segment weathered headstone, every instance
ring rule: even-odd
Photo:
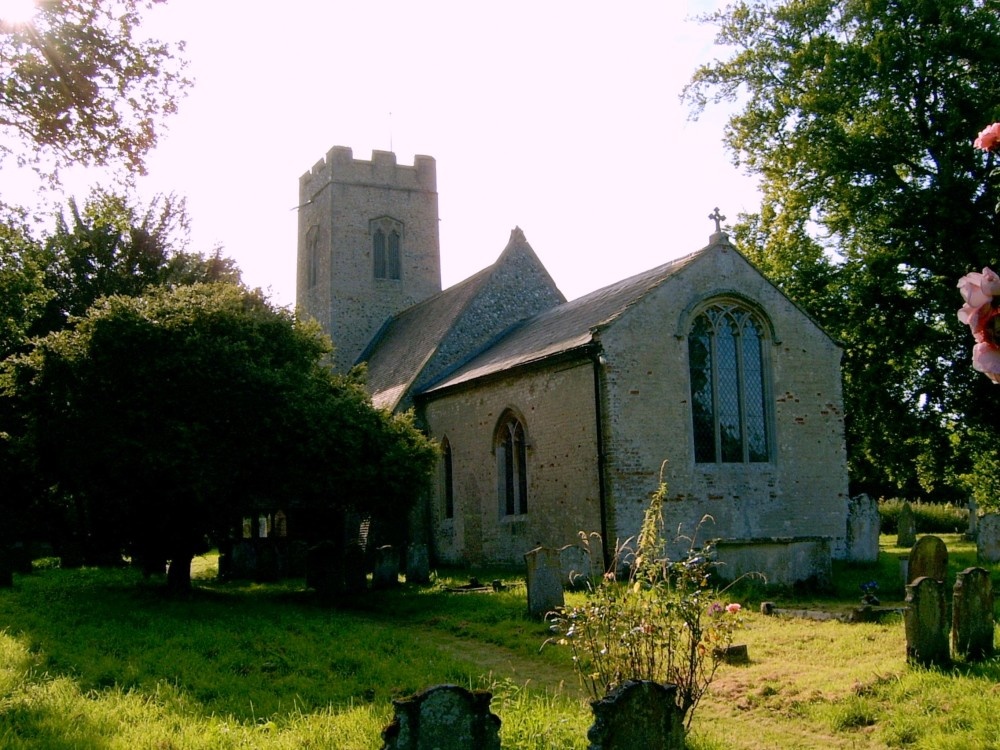
[[[373,588],[378,589],[392,588],[399,584],[399,552],[391,545],[384,545],[375,549],[375,565],[373,575]]]
[[[256,551],[251,540],[244,539],[233,544],[231,554],[231,559],[229,567],[229,571],[232,578],[239,579],[249,579],[253,578],[256,570]]]
[[[907,548],[912,547],[916,540],[916,528],[915,519],[912,508],[908,502],[904,502],[897,519],[897,546]]]
[[[977,547],[979,562],[992,563],[1000,562],[1000,514],[989,513],[985,515],[979,520],[977,538]]]
[[[429,552],[426,544],[420,544],[412,543],[407,546],[406,573],[406,581],[409,583],[428,583],[430,579],[430,571]]]
[[[414,697],[393,701],[395,713],[393,721],[382,732],[383,750],[500,750],[499,728],[501,719],[490,711],[491,693],[483,691],[473,692],[461,687],[450,685],[440,685],[428,689]]]
[[[994,599],[990,575],[988,571],[980,567],[970,567],[958,574],[953,591],[952,624],[951,636],[954,653],[972,661],[988,658],[994,654]]]
[[[330,599],[343,591],[343,572],[342,561],[339,557],[337,547],[334,542],[328,540],[320,542],[309,548],[306,554],[306,585],[314,589],[321,598]]]
[[[909,583],[923,576],[929,577],[940,581],[944,580],[947,572],[948,552],[946,545],[938,536],[928,535],[920,538],[914,545],[909,555],[908,578]]]
[[[343,569],[344,579],[344,590],[345,594],[351,595],[364,593],[368,588],[365,552],[361,545],[356,542],[349,542],[345,548]]]
[[[877,502],[864,493],[849,499],[846,540],[847,550],[847,559],[856,562],[874,562],[878,560],[879,549],[880,520]]]
[[[944,586],[943,582],[929,577],[921,577],[906,586],[906,609],[904,615],[904,623],[907,644],[906,648],[908,661],[923,666],[946,666],[950,663],[949,642],[946,632],[946,606]]]
[[[978,531],[978,506],[975,499],[970,498],[968,505],[968,528],[966,534],[966,538],[972,540],[976,539]]]
[[[633,750],[637,748],[661,750],[681,750],[684,746],[684,728],[680,713],[676,705],[676,685],[666,685],[651,681],[630,681],[601,700],[591,703],[595,721],[588,732],[589,750]]]
[[[543,617],[549,612],[565,604],[562,581],[562,572],[559,550],[545,547],[539,547],[530,551],[524,555],[527,567],[526,583],[529,614],[534,617]]]
[[[590,555],[584,547],[578,544],[564,546],[559,551],[563,580],[568,588],[575,589],[586,589],[591,580],[592,572],[592,561]]]

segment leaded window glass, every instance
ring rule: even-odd
[[[764,339],[762,325],[751,311],[734,302],[720,301],[710,305],[695,318],[688,338],[695,461],[699,463],[743,463],[766,462],[770,457],[768,429],[768,414],[765,392]]]
[[[498,471],[498,485],[501,515],[509,516],[526,514],[528,509],[528,491],[526,471],[527,458],[524,430],[520,421],[511,415],[507,417],[500,427],[496,447]]]

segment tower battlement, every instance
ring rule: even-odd
[[[308,171],[300,177],[300,192],[303,202],[314,199],[316,194],[329,184],[340,183],[426,192],[436,192],[436,161],[432,156],[416,155],[412,166],[397,163],[396,154],[388,151],[373,150],[371,160],[355,159],[351,147],[335,146]]]

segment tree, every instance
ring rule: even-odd
[[[74,327],[45,336],[28,354],[8,360],[3,370],[4,386],[26,421],[17,445],[75,521],[91,551],[109,559],[127,553],[140,559],[171,559],[168,582],[175,590],[189,587],[191,558],[208,537],[221,538],[241,515],[281,502],[291,509],[356,509],[367,514],[402,514],[427,485],[435,457],[434,446],[416,430],[410,419],[373,408],[358,376],[338,376],[322,363],[331,347],[314,323],[304,323],[287,310],[273,308],[261,294],[230,284],[199,284],[174,288],[157,287],[140,297],[102,298]]]
[[[847,431],[852,489],[877,495],[929,493],[952,499],[962,491],[957,476],[965,472],[975,451],[997,449],[962,438],[996,421],[985,382],[969,368],[969,340],[956,318],[958,277],[995,259],[1000,227],[994,215],[995,189],[986,183],[989,161],[971,147],[973,136],[1000,112],[1000,20],[992,6],[973,0],[783,0],[776,2],[738,2],[704,19],[718,28],[717,42],[727,48],[729,57],[699,67],[684,94],[696,113],[710,101],[737,100],[741,109],[730,118],[724,140],[737,162],[760,177],[764,204],[758,216],[746,217],[736,234],[761,243],[755,259],[795,299],[816,316],[843,345]]]
[[[60,167],[70,164],[89,166],[123,165],[128,172],[144,173],[144,155],[156,145],[161,120],[176,111],[179,99],[191,83],[182,75],[186,63],[177,56],[183,51],[183,44],[172,46],[158,41],[137,39],[142,14],[157,0],[41,0],[31,21],[22,23],[0,22],[0,80],[4,89],[0,101],[0,160],[14,156],[20,164],[31,164],[43,174],[55,178]]]

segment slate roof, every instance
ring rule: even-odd
[[[424,391],[429,394],[486,376],[536,362],[586,346],[594,340],[595,333],[610,323],[647,294],[703,254],[708,248],[698,251],[605,287],[596,291],[543,312],[513,327],[493,345]]]

